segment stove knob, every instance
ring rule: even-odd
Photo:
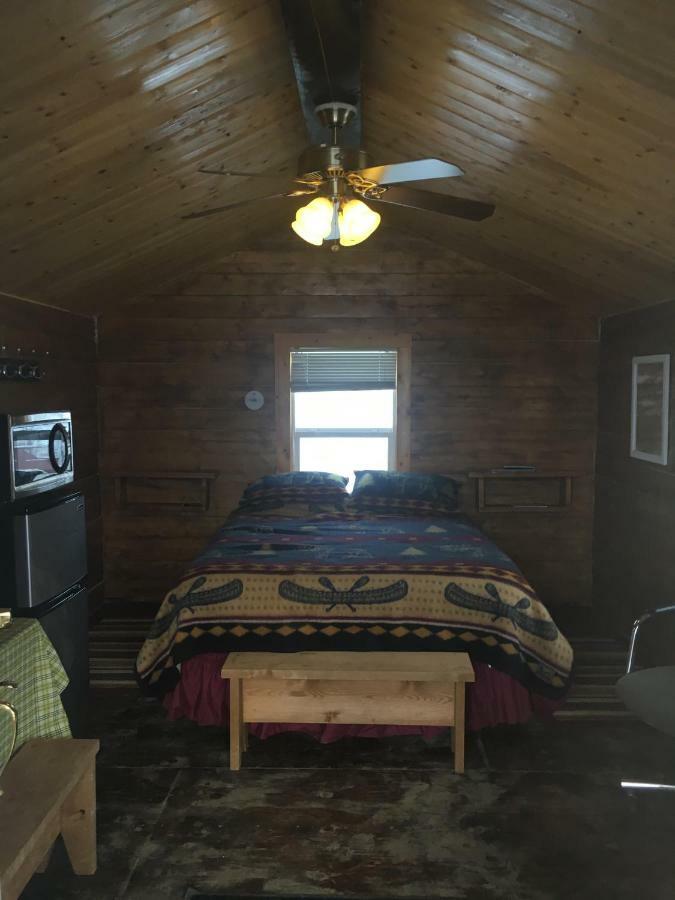
[[[32,374],[33,367],[28,363],[21,363],[18,368],[18,373],[20,378],[25,379],[31,378]]]

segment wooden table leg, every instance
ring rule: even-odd
[[[241,763],[242,739],[242,683],[240,678],[230,678],[230,769],[235,771],[240,769]]]
[[[96,873],[97,863],[96,832],[96,804],[95,765],[93,760],[91,766],[65,801],[61,809],[61,832],[73,870],[78,875],[90,875]]]
[[[460,774],[464,772],[465,729],[465,684],[462,682],[455,682],[454,692],[455,702],[454,716],[455,720],[453,732],[454,768],[456,773]]]

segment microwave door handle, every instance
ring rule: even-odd
[[[49,459],[54,470],[58,475],[62,474],[67,470],[70,459],[70,449],[67,431],[61,423],[56,423],[51,429],[48,442]],[[55,441],[58,435],[62,439],[65,449],[64,461],[60,463],[56,457],[55,448]]]

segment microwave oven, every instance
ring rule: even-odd
[[[70,412],[45,412],[25,415],[3,415],[0,420],[0,500],[9,501],[55,489],[72,482],[74,477],[73,440],[72,418]]]

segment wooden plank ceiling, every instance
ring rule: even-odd
[[[252,205],[212,218],[182,222],[182,213],[243,198],[261,183],[198,174],[201,165],[291,172],[306,139],[281,16],[275,0],[33,0],[32,4],[15,1],[0,11],[0,291],[88,312],[99,312],[249,242],[252,235],[288,226],[292,211],[284,202]],[[365,144],[376,162],[436,155],[458,163],[467,173],[447,188],[453,193],[497,203],[496,216],[479,224],[389,208],[382,212],[398,226],[404,226],[587,310],[603,314],[673,299],[675,112],[675,4],[670,0],[452,0],[412,4],[406,0],[370,0],[364,4],[363,105]]]

